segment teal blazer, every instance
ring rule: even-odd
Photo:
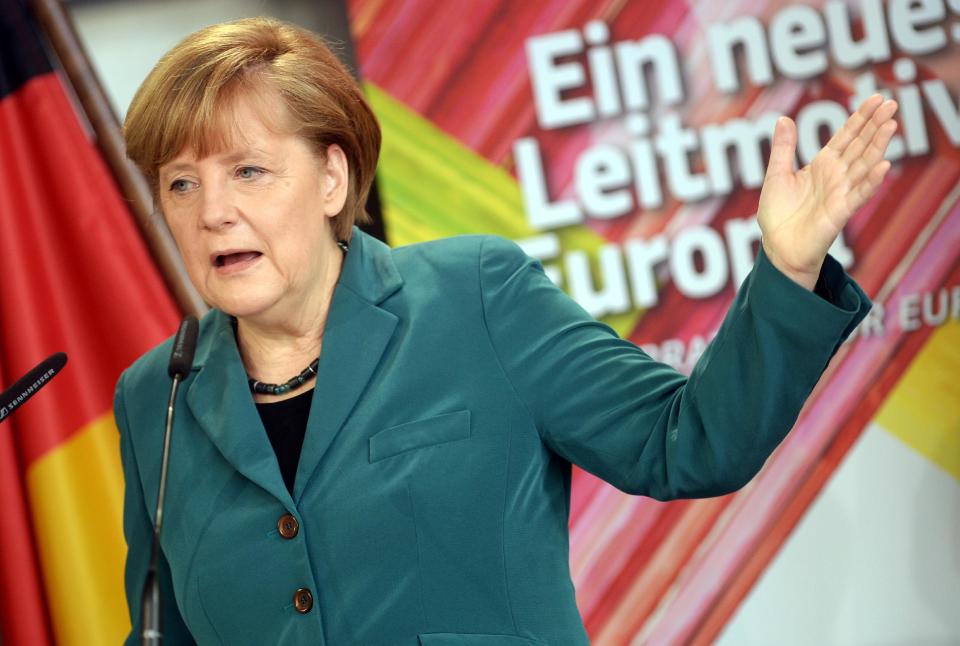
[[[831,256],[822,269],[832,302],[804,289],[779,272],[761,251],[715,337],[689,378],[658,362],[587,314],[545,276],[540,265],[511,242],[494,236],[465,236],[393,249],[355,229],[329,313],[309,420],[293,494],[289,495],[251,396],[228,315],[214,309],[203,318],[192,372],[178,394],[162,542],[161,576],[166,644],[308,644],[380,646],[514,646],[587,644],[568,566],[568,520],[572,463],[625,491],[662,500],[723,495],[747,483],[789,430],[833,353],[871,307],[869,299]],[[125,479],[126,586],[133,631],[127,643],[138,643],[141,588],[149,556],[167,396],[170,339],[129,366],[117,383],[115,405]],[[291,538],[291,525],[277,522],[289,514],[299,528]]]

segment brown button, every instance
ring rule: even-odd
[[[291,539],[297,536],[299,529],[299,523],[293,515],[289,514],[285,514],[279,518],[277,525],[280,535],[286,539]]]
[[[294,595],[294,606],[299,613],[304,614],[310,611],[313,605],[313,597],[311,591],[305,588],[299,588]]]

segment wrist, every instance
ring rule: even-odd
[[[815,288],[820,274],[820,266],[814,271],[804,271],[798,270],[782,260],[777,254],[771,253],[762,240],[761,242],[765,254],[771,263],[783,274],[799,285],[812,292]],[[820,264],[822,268],[822,260]]]

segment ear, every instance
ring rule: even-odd
[[[349,169],[346,156],[343,150],[337,144],[330,144],[326,151],[326,166],[323,173],[322,184],[324,203],[324,213],[329,217],[336,216],[343,210],[347,196],[349,179]]]

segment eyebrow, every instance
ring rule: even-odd
[[[225,155],[219,160],[226,163],[233,163],[251,158],[262,158],[268,156],[266,152],[257,148],[252,148],[244,150],[236,151]]]
[[[235,163],[245,159],[256,158],[261,158],[270,156],[266,152],[258,148],[252,148],[248,149],[235,151],[218,157],[218,161],[228,164]],[[165,166],[160,174],[161,177],[166,177],[180,171],[189,170],[193,168],[193,162],[175,162]]]
[[[159,174],[162,177],[168,176],[182,170],[188,170],[193,166],[187,162],[177,162],[179,163],[174,163],[164,166]]]

